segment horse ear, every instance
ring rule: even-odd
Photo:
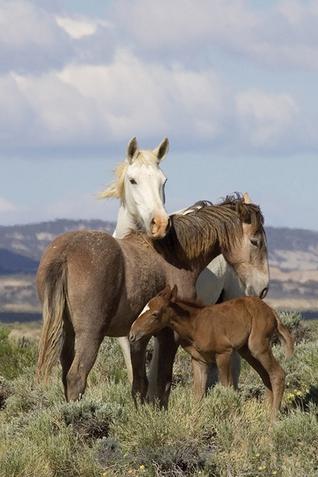
[[[178,290],[177,285],[174,285],[174,286],[171,291],[171,295],[170,300],[172,302],[176,302],[177,298]]]
[[[136,138],[136,136],[129,141],[127,148],[127,156],[128,162],[131,164],[133,162],[133,158],[135,155],[138,149],[138,144]]]
[[[153,150],[153,152],[156,156],[159,162],[160,161],[165,157],[165,156],[168,152],[169,148],[169,142],[168,138],[164,138],[163,140],[158,147]]]
[[[169,285],[167,285],[164,289],[159,292],[158,296],[163,296],[170,295],[171,291],[171,289]]]
[[[251,204],[252,202],[252,201],[248,193],[246,192],[244,192],[243,197],[243,202],[246,204]]]

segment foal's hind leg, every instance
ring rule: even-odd
[[[95,362],[97,355],[103,336],[99,334],[87,331],[75,335],[75,356],[66,378],[67,394],[67,401],[73,401],[79,399],[85,391],[87,378],[90,371]]]
[[[280,407],[284,391],[285,383],[285,373],[278,362],[274,357],[269,343],[260,350],[255,351],[254,352],[252,348],[251,351],[255,357],[262,365],[266,370],[269,376],[272,388],[273,395],[272,408],[272,420],[275,419]]]
[[[270,407],[272,408],[273,398],[273,394],[271,381],[268,373],[259,360],[254,357],[248,347],[244,346],[238,351],[241,356],[254,368],[261,378],[265,386],[266,390],[266,399]]]

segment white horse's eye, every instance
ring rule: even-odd
[[[130,180],[129,178],[129,182],[132,184],[136,185],[137,183],[135,179],[131,178]]]

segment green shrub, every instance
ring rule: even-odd
[[[32,343],[22,343],[18,344],[11,342],[8,338],[10,330],[6,327],[0,326],[0,376],[9,379],[13,379],[23,373],[24,373],[27,368],[34,367],[36,359],[36,346]]]

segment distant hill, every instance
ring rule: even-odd
[[[90,229],[104,230],[110,233],[114,230],[114,223],[100,220],[70,220],[63,219],[50,222],[11,226],[0,226],[0,312],[11,311],[35,312],[39,310],[34,284],[34,274],[43,251],[52,240],[58,235],[71,230]],[[266,227],[268,243],[271,279],[270,290],[267,300],[275,306],[283,308],[318,310],[318,232],[308,230]]]
[[[5,249],[0,249],[0,275],[14,274],[21,273],[35,273],[38,267],[38,260],[34,260],[20,254],[15,253]]]
[[[43,251],[52,240],[58,235],[72,230],[91,229],[97,229],[104,230],[111,233],[114,229],[115,224],[113,222],[97,220],[75,220],[59,219],[54,221],[32,224],[8,226],[0,226],[0,248],[8,250],[39,261]]]

